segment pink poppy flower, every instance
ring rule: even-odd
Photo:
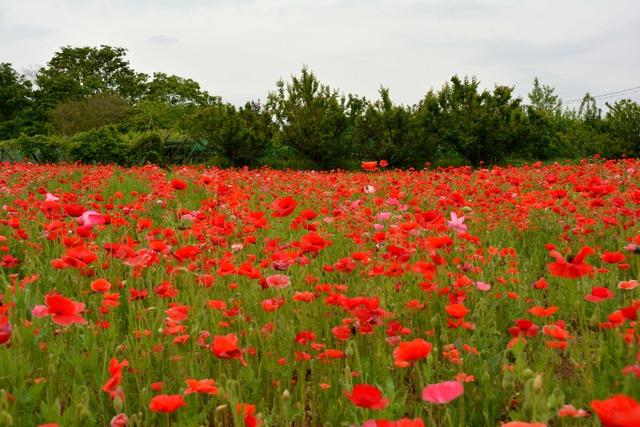
[[[455,381],[447,381],[429,385],[422,390],[422,399],[427,402],[439,404],[445,404],[454,400],[463,394],[464,388],[461,382]]]
[[[276,274],[267,277],[266,282],[268,286],[273,288],[280,289],[288,287],[292,283],[289,277],[285,275],[281,274]]]

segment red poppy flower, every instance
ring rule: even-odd
[[[255,416],[255,405],[251,404],[243,403],[237,403],[236,406],[236,412],[242,416],[243,416],[243,420],[246,427],[260,427],[263,423],[261,419]]]
[[[83,214],[86,209],[82,206],[77,204],[67,204],[69,205],[64,205],[64,209],[68,216],[75,217],[79,217]]]
[[[640,426],[640,404],[632,398],[623,394],[618,394],[604,400],[595,400],[591,401],[590,405],[599,418],[604,427],[635,427]]]
[[[378,166],[377,161],[364,161],[366,162],[361,162],[361,166],[363,170],[368,171],[376,171]]]
[[[8,319],[4,316],[0,316],[0,345],[8,343],[11,337],[12,331],[12,325],[9,323]]]
[[[445,305],[445,310],[451,317],[458,318],[462,318],[471,311],[462,304],[450,304],[446,306]]]
[[[388,405],[389,401],[383,398],[382,392],[375,386],[367,384],[359,384],[354,386],[351,392],[345,391],[345,396],[357,406],[359,407],[371,409],[383,409]]]
[[[111,419],[110,423],[110,427],[126,427],[129,421],[128,418],[125,413],[119,413]]]
[[[403,368],[408,366],[413,362],[427,357],[432,350],[432,344],[420,338],[419,338],[406,342],[400,342],[393,352],[394,362],[397,367],[401,367]]]
[[[50,315],[53,322],[60,325],[68,325],[76,323],[81,324],[87,323],[86,321],[79,313],[83,312],[85,307],[83,303],[76,302],[70,299],[56,293],[52,293],[45,296],[45,305],[36,305],[31,313],[36,317],[42,317]]]
[[[176,178],[171,181],[171,185],[173,189],[178,190],[183,190],[187,188],[187,183],[184,181]]]
[[[174,412],[181,407],[186,406],[186,403],[181,395],[170,395],[162,394],[152,398],[149,405],[149,409],[154,412],[170,413]]]
[[[528,312],[533,315],[537,317],[548,317],[554,314],[558,311],[559,307],[557,306],[551,306],[546,308],[541,306],[534,306],[529,309]]]
[[[216,357],[226,359],[238,359],[243,365],[247,365],[242,355],[242,350],[237,346],[238,339],[235,334],[232,333],[225,336],[215,335],[211,348]]]
[[[91,289],[95,292],[105,293],[109,291],[111,287],[112,286],[110,282],[104,279],[101,278],[96,280],[91,283]]]
[[[284,217],[289,215],[294,212],[297,206],[297,202],[290,196],[289,196],[275,200],[272,204],[271,207],[273,211],[272,216],[275,217]]]
[[[613,292],[607,288],[603,287],[593,287],[590,294],[585,296],[584,299],[587,301],[595,303],[613,298]]]
[[[122,362],[118,362],[114,357],[110,361],[108,370],[109,370],[110,377],[108,381],[103,385],[102,390],[107,393],[113,399],[118,396],[122,400],[124,400],[124,393],[119,386],[120,386],[122,379],[122,371],[124,367],[128,366],[128,360],[123,360]]]
[[[575,257],[571,258],[567,261],[560,253],[555,250],[550,250],[550,255],[556,259],[556,262],[547,264],[549,270],[552,275],[559,277],[575,279],[587,275],[592,274],[594,270],[593,266],[584,263],[585,258],[595,252],[591,247],[582,247]]]
[[[611,264],[615,264],[623,262],[625,259],[625,255],[621,252],[612,252],[606,251],[602,254],[601,258],[603,262]]]
[[[206,379],[198,380],[192,379],[188,379],[185,381],[188,387],[185,391],[184,394],[200,393],[204,394],[215,395],[218,393],[218,389],[215,384],[215,381],[211,379]]]

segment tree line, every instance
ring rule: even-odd
[[[453,77],[438,90],[429,90],[416,105],[404,105],[393,102],[388,88],[380,87],[378,99],[371,100],[352,94],[346,95],[320,82],[317,76],[306,67],[288,81],[280,80],[264,102],[252,101],[238,107],[204,91],[195,80],[158,72],[150,76],[132,69],[126,57],[127,49],[102,45],[98,47],[61,47],[46,65],[27,75],[18,72],[8,63],[0,63],[0,156],[6,160],[26,160],[40,162],[76,161],[90,163],[144,164],[149,162],[162,165],[201,162],[233,167],[266,165],[279,168],[355,169],[362,160],[386,160],[390,167],[422,168],[426,165],[478,165],[539,160],[578,158],[598,154],[610,158],[640,155],[640,106],[627,98],[608,105],[604,115],[593,96],[587,93],[578,108],[566,108],[552,87],[541,84],[536,78],[526,101],[514,95],[514,87],[496,85],[493,90],[482,90],[476,77]]]

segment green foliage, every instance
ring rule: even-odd
[[[278,81],[276,91],[269,93],[267,107],[278,127],[280,140],[282,144],[293,148],[310,160],[319,168],[328,169],[340,166],[349,152],[349,121],[346,114],[345,97],[339,97],[338,92],[325,85],[321,84],[315,74],[306,67],[302,68],[300,76],[292,76],[290,83],[286,83],[282,80]]]
[[[89,164],[93,163],[104,164],[108,163],[125,164],[127,161],[128,145],[122,135],[112,126],[108,126],[94,130],[80,133],[76,135],[68,140],[68,158],[72,161],[76,161]]]
[[[31,83],[23,76],[17,73],[9,63],[0,63],[0,140],[13,138],[19,135],[21,129],[25,123],[24,112],[30,108],[32,104],[32,92]]]
[[[475,77],[454,77],[439,90],[432,89],[415,105],[394,105],[387,88],[380,88],[380,98],[374,101],[355,95],[344,96],[323,83],[306,66],[288,82],[279,80],[263,108],[259,103],[248,103],[241,107],[223,103],[220,98],[209,94],[194,80],[160,72],[154,73],[152,78],[131,68],[124,48],[103,45],[99,47],[62,47],[34,76],[33,83],[6,63],[0,63],[0,141],[5,140],[3,158],[52,161],[69,159],[93,163],[108,159],[125,164],[210,162],[230,166],[254,166],[267,165],[277,168],[354,169],[367,160],[386,160],[392,168],[421,168],[426,164],[442,166],[496,164],[600,155],[609,158],[640,155],[640,105],[627,99],[609,106],[604,116],[594,97],[587,93],[577,109],[566,109],[553,88],[535,78],[525,106],[509,86],[497,86],[492,90],[483,90]],[[77,142],[89,136],[80,133],[89,132],[90,136],[106,132],[111,141],[118,141],[112,152],[104,145],[92,140],[90,147],[81,147]],[[58,143],[42,135],[63,135],[74,145],[64,154]],[[107,132],[101,129],[109,125],[116,126]]]
[[[65,151],[65,146],[62,140],[57,138],[43,135],[27,136],[23,134],[16,141],[16,145],[17,147],[25,157],[39,163],[53,163],[58,162],[64,159]]]
[[[179,130],[184,127],[183,123],[186,117],[194,111],[193,106],[186,105],[174,105],[159,101],[153,101],[145,100],[137,103],[132,107],[131,114],[128,118],[127,123],[131,131],[143,131],[167,129],[168,130]]]
[[[157,164],[163,166],[167,166],[171,164],[184,164],[194,162],[202,162],[210,160],[210,158],[205,151],[205,147],[202,141],[192,139],[184,134],[162,130],[126,134],[128,138],[128,150],[126,164],[131,165],[142,165],[148,163]]]
[[[502,86],[496,86],[493,92],[486,91],[478,92],[479,82],[474,78],[464,78],[463,81],[455,75],[451,80],[451,84],[445,85],[439,93],[438,98],[441,114],[439,129],[443,143],[447,149],[456,151],[468,160],[472,165],[476,166],[482,163],[496,163],[502,161],[508,154],[520,149],[521,138],[526,129],[526,119],[520,106],[521,99],[512,97],[513,88]]]
[[[168,75],[164,73],[154,73],[153,79],[146,84],[145,92],[143,98],[144,100],[174,105],[204,105],[219,102],[218,98],[210,96],[207,92],[201,90],[199,83],[191,79],[188,79],[173,75]]]
[[[36,79],[38,99],[48,107],[53,107],[58,103],[70,100],[77,100],[103,92],[115,93],[127,99],[138,99],[144,92],[144,86],[147,76],[131,69],[129,63],[125,58],[127,50],[123,48],[103,45],[98,48],[94,47],[76,47],[66,46],[61,48],[46,65],[39,70]]]
[[[194,139],[203,139],[207,141],[207,149],[210,153],[219,155],[228,161],[231,166],[256,166],[259,158],[264,155],[272,136],[272,125],[268,113],[257,103],[248,103],[239,109],[229,104],[216,104],[199,109],[188,120],[188,126],[190,134]]]
[[[164,165],[165,163],[165,147],[166,137],[161,136],[158,132],[149,131],[133,136],[129,151],[129,163],[134,164],[141,164],[150,163]]]
[[[612,105],[606,104],[610,109],[605,118],[605,124],[608,128],[609,134],[616,140],[616,145],[621,146],[624,154],[636,156],[640,156],[640,105],[628,99],[624,99]]]
[[[51,119],[57,131],[66,136],[94,129],[110,124],[117,124],[125,120],[130,113],[131,108],[129,102],[119,95],[106,92],[89,96],[80,100],[70,101],[66,101],[59,104],[50,112]]]
[[[545,85],[540,85],[538,78],[535,78],[533,88],[528,95],[530,104],[526,106],[526,112],[529,122],[528,131],[526,136],[527,142],[520,153],[518,153],[521,157],[542,160],[546,160],[556,156],[563,151],[559,145],[560,136],[560,132],[563,120],[562,113],[562,103],[552,87]]]
[[[364,111],[354,117],[354,126],[350,138],[357,158],[366,159],[387,160],[391,167],[416,166],[421,167],[427,159],[431,159],[434,153],[433,147],[429,147],[425,135],[425,128],[421,126],[418,115],[414,112],[412,108],[393,104],[390,98],[388,89],[380,88],[380,100],[373,103],[366,103]],[[350,103],[354,102],[357,98],[351,97]]]

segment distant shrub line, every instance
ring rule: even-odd
[[[251,102],[239,108],[207,93],[194,80],[158,73],[150,77],[132,70],[125,58],[126,49],[102,46],[98,47],[64,47],[30,79],[18,73],[7,63],[0,64],[0,158],[10,161],[108,163],[123,165],[209,163],[221,166],[268,166],[280,168],[348,169],[358,167],[361,160],[386,160],[392,168],[422,168],[427,163],[435,165],[478,165],[592,156],[597,153],[609,158],[640,155],[640,105],[630,100],[617,101],[603,114],[594,97],[587,93],[578,108],[566,109],[552,87],[541,85],[536,78],[526,103],[514,96],[512,87],[497,86],[492,90],[481,90],[475,77],[454,77],[438,90],[431,90],[415,105],[400,105],[392,102],[388,89],[381,87],[378,100],[343,94],[325,85],[306,67],[289,81],[278,81],[265,103]]]

